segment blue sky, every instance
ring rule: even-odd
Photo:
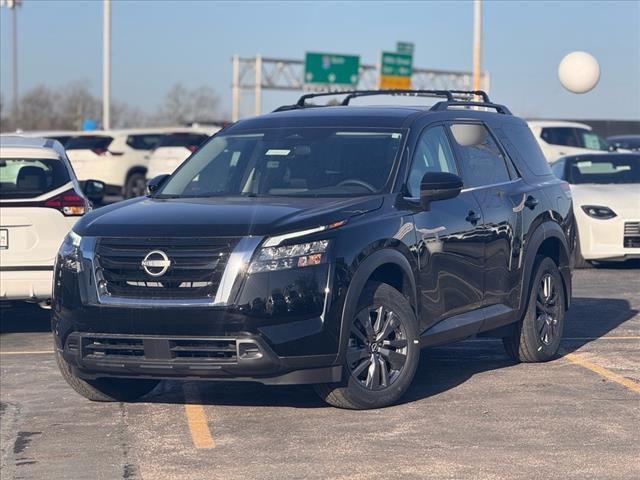
[[[188,86],[210,85],[219,93],[224,111],[230,111],[231,58],[233,54],[302,59],[306,50],[359,54],[363,63],[375,64],[380,50],[393,49],[398,39],[416,43],[414,65],[423,68],[471,70],[472,10],[471,2],[262,2],[144,1],[113,0],[112,97],[151,112],[162,100],[167,90],[178,81]],[[640,1],[603,2],[599,1],[531,2],[484,1],[483,68],[491,73],[491,95],[495,100],[509,105],[514,112],[529,117],[640,119]],[[102,1],[25,0],[19,14],[19,71],[21,92],[40,84],[59,86],[84,79],[98,96],[101,90]],[[594,55],[601,63],[602,75],[599,85],[589,94],[577,95],[564,91],[557,80],[557,64],[567,52],[584,49]],[[6,8],[0,10],[0,88],[5,102],[10,103],[11,87],[10,14]],[[264,111],[296,98],[298,92],[276,93],[264,91],[263,104]],[[243,97],[244,114],[251,112],[251,97]]]

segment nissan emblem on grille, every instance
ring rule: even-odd
[[[166,253],[160,250],[155,250],[148,253],[142,261],[141,264],[144,271],[149,275],[155,277],[159,277],[165,274],[170,266],[171,262]]]

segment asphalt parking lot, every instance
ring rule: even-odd
[[[579,271],[574,274],[574,303],[565,332],[562,357],[543,365],[515,364],[507,358],[499,341],[475,340],[424,351],[416,380],[400,405],[380,410],[359,412],[340,410],[323,405],[309,387],[267,387],[253,384],[164,382],[140,402],[127,404],[93,404],[74,393],[59,376],[52,353],[47,312],[34,307],[2,308],[0,347],[1,475],[3,479],[112,479],[271,478],[275,479],[324,478],[351,479],[374,478],[474,478],[491,479],[572,478],[625,479],[640,478],[640,271],[634,266]]]

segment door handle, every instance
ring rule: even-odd
[[[524,205],[528,208],[532,210],[536,208],[536,207],[539,203],[539,200],[533,196],[529,195],[525,201]]]
[[[468,214],[465,219],[466,221],[472,223],[475,227],[475,224],[481,220],[481,217],[474,212],[475,211],[470,210],[468,213]]]

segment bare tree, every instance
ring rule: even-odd
[[[219,98],[211,87],[203,86],[193,89],[189,89],[178,83],[170,89],[165,98],[164,102],[152,120],[152,123],[159,125],[173,125],[187,122],[213,120],[218,112]]]

